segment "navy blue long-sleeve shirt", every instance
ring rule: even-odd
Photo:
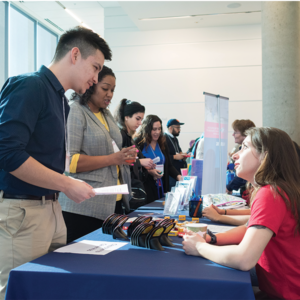
[[[17,178],[9,173],[17,169],[31,156],[49,169],[60,173],[64,173],[65,163],[65,133],[63,111],[63,100],[65,108],[65,121],[69,113],[69,106],[64,96],[64,90],[61,84],[53,73],[43,65],[37,72],[25,74],[9,78],[4,85],[0,93],[0,189],[9,194],[41,196],[51,194],[58,191],[41,188],[27,183]]]
[[[236,177],[233,178],[231,182],[230,181],[226,187],[228,191],[239,190],[242,186],[246,185],[247,181],[242,178],[236,176]]]

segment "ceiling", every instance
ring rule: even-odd
[[[118,1],[60,1],[61,4],[70,10],[92,29],[100,34],[119,31],[142,31],[193,28],[204,27],[227,26],[251,24],[257,24],[261,23],[261,1],[255,1],[240,2],[232,1]],[[60,34],[63,31],[80,24],[73,17],[66,13],[62,7],[55,1],[16,1],[14,4],[29,13],[50,28]],[[139,20],[143,18],[153,18],[174,17],[191,16],[192,14],[194,17],[167,19]],[[45,19],[50,20],[53,24],[46,22]],[[55,25],[60,28],[54,28]]]

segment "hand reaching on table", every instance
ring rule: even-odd
[[[182,242],[184,250],[187,255],[200,256],[201,256],[197,249],[197,245],[200,243],[206,243],[206,241],[198,234],[188,230],[184,236],[183,237],[184,241]]]
[[[202,212],[203,217],[205,217],[213,221],[219,222],[220,218],[223,213],[223,211],[214,205],[213,204],[208,207],[204,208]]]

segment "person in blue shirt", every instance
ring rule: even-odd
[[[169,192],[169,175],[176,180],[180,180],[181,176],[172,164],[170,158],[169,151],[162,128],[162,121],[157,115],[148,115],[143,122],[140,130],[134,139],[136,144],[142,152],[142,154],[147,158],[151,158],[155,163],[155,159],[159,161],[156,164],[156,169],[148,170],[149,175],[144,183],[144,184],[147,195],[147,202],[149,203],[154,201],[163,197],[165,192]]]
[[[53,61],[49,67],[42,66],[37,72],[11,77],[5,83],[0,93],[0,246],[0,299],[3,300],[10,270],[66,244],[66,229],[60,206],[57,200],[59,191],[63,192],[77,204],[96,195],[90,185],[63,175],[65,168],[68,164],[68,146],[66,142],[66,124],[69,111],[68,103],[64,95],[66,90],[72,89],[81,94],[98,81],[98,74],[101,70],[105,59],[111,60],[111,51],[108,45],[99,35],[88,29],[81,27],[77,27],[66,32],[61,36],[57,46]]]

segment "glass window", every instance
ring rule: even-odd
[[[57,36],[51,33],[43,27],[39,25],[37,27],[37,69],[38,69],[43,65],[48,66],[51,62],[53,58],[55,51],[57,43]]]
[[[34,29],[34,22],[18,11],[11,6],[10,8],[9,23],[9,76],[15,76],[24,73],[31,72],[35,71],[35,56]]]
[[[6,46],[5,33],[6,30],[5,25],[5,19],[6,21],[5,14],[5,3],[1,1],[0,4],[0,91],[6,79],[6,76],[5,72],[6,68],[5,64],[6,64],[5,54],[6,50],[5,48],[7,45]]]

